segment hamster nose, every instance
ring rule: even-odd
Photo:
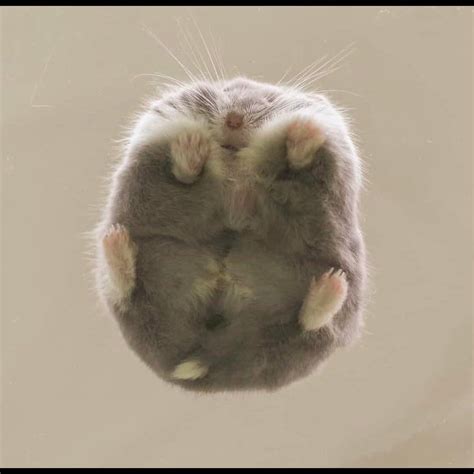
[[[243,123],[243,115],[236,112],[229,112],[227,115],[225,120],[226,126],[232,129],[237,129],[241,127]]]

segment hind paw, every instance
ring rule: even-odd
[[[177,365],[171,375],[173,379],[186,380],[195,380],[204,377],[209,369],[198,360],[188,360]]]
[[[304,329],[310,331],[318,329],[328,323],[341,308],[346,298],[348,285],[345,273],[341,270],[335,270],[332,268],[317,280],[313,279],[310,285],[310,288],[304,302],[300,315],[300,322]]]
[[[107,231],[102,239],[102,243],[104,254],[108,269],[109,279],[114,291],[115,297],[119,300],[127,296],[133,288],[135,283],[135,263],[136,249],[130,237],[128,230],[122,225],[117,224],[113,224]]]

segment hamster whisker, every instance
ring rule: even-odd
[[[222,81],[224,81],[226,76],[227,76],[227,72],[224,64],[222,55],[220,52],[212,32],[209,32],[214,49],[214,54],[220,70],[220,76]]]
[[[157,73],[143,73],[141,74],[135,75],[131,80],[132,82],[138,78],[141,77],[147,77],[145,76],[155,77],[160,79],[164,79],[170,81],[174,84],[181,87],[185,85],[185,83],[184,82],[170,76]]]
[[[325,77],[339,70],[342,66],[340,64],[339,66],[329,69],[322,71],[318,74],[313,77],[309,78],[308,79],[305,83],[300,85],[300,89],[304,90],[307,89],[313,84]]]
[[[338,93],[338,92],[342,93],[346,93],[357,97],[362,97],[362,95],[356,93],[351,91],[339,89],[318,89],[317,92],[320,93],[330,93],[334,92]]]
[[[197,55],[192,43],[192,36],[190,42],[190,33],[184,29],[179,19],[176,19],[180,32],[187,44],[187,49],[183,48],[188,57],[190,57],[190,53],[192,55],[191,60],[194,66],[199,73],[199,74],[204,81],[209,80],[204,73],[203,68],[201,62],[205,64],[200,53],[199,49],[197,49]],[[199,55],[200,61],[198,58]]]
[[[189,70],[189,68],[184,65],[182,61],[177,58],[177,57],[165,43],[161,40],[145,25],[143,25],[144,31],[156,41],[178,64],[188,76],[192,82],[197,82],[198,80],[196,76]]]
[[[303,80],[298,82],[298,84],[294,87],[302,88],[336,71],[340,67],[336,67],[339,65],[354,51],[353,47],[354,43],[350,43],[340,51],[333,57],[326,61],[322,64],[314,71]]]
[[[327,58],[327,54],[322,57],[321,58],[314,61],[310,64],[304,68],[299,73],[295,74],[292,78],[287,81],[286,80],[286,85],[291,86],[292,86],[305,78],[310,74],[311,74],[315,67],[316,67],[323,61]]]
[[[215,73],[216,78],[217,82],[219,80],[219,76],[216,68],[215,63],[209,49],[201,30],[194,17],[192,19],[195,26],[198,32],[205,49],[210,60]]]
[[[206,106],[210,109],[215,112],[219,112],[219,108],[217,107],[216,103],[211,100],[207,97],[201,93],[197,91],[190,91],[190,93],[194,99],[201,103],[201,104]]]
[[[292,67],[291,65],[289,68],[287,68],[283,75],[280,79],[280,80],[274,84],[278,86],[281,82],[282,84],[282,82],[290,71]]]

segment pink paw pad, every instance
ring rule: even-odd
[[[317,289],[322,288],[326,288],[326,290],[335,295],[345,291],[347,286],[347,282],[345,273],[342,269],[336,270],[332,268],[322,275],[318,281],[313,278],[313,287]]]
[[[102,240],[102,243],[106,259],[111,266],[115,268],[122,267],[131,267],[135,253],[135,247],[130,238],[128,230],[122,224],[113,224],[107,231]]]
[[[117,303],[121,301],[129,295],[134,285],[135,273],[135,257],[138,250],[130,237],[128,230],[122,224],[113,224],[107,231],[103,237],[102,241],[103,249],[108,271],[110,285],[110,297],[115,299]]]
[[[315,153],[325,141],[325,136],[320,127],[316,124],[314,120],[307,118],[296,119],[288,128],[287,133],[287,145],[288,159],[290,164],[293,168],[298,169],[308,166],[313,159]]]
[[[127,230],[123,225],[119,224],[113,224],[107,231],[103,238],[103,246],[107,253],[114,253],[124,247],[128,247],[130,241],[129,234]]]
[[[199,132],[194,131],[192,132],[187,132],[179,136],[171,145],[171,151],[173,159],[173,172],[177,179],[185,183],[193,183],[201,171],[207,158],[209,157],[211,150],[210,142],[206,136]]]
[[[328,323],[332,318],[342,307],[347,295],[348,284],[344,271],[331,269],[325,273],[317,280],[313,279],[301,313],[300,319],[303,326],[306,330],[314,330],[319,328]]]

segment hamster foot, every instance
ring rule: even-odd
[[[202,377],[207,374],[208,368],[199,361],[197,360],[188,360],[177,365],[173,371],[172,376],[174,379],[185,380],[195,380]]]
[[[113,290],[114,298],[117,302],[125,298],[129,295],[135,284],[135,263],[136,249],[134,244],[130,238],[128,230],[123,226],[119,224],[115,224],[109,227],[102,240],[104,254],[108,269],[109,280]]]
[[[318,280],[313,279],[299,316],[300,322],[304,329],[310,331],[316,330],[328,323],[341,308],[347,296],[347,281],[345,273],[341,270],[334,270],[332,267],[328,272],[324,273]]]

